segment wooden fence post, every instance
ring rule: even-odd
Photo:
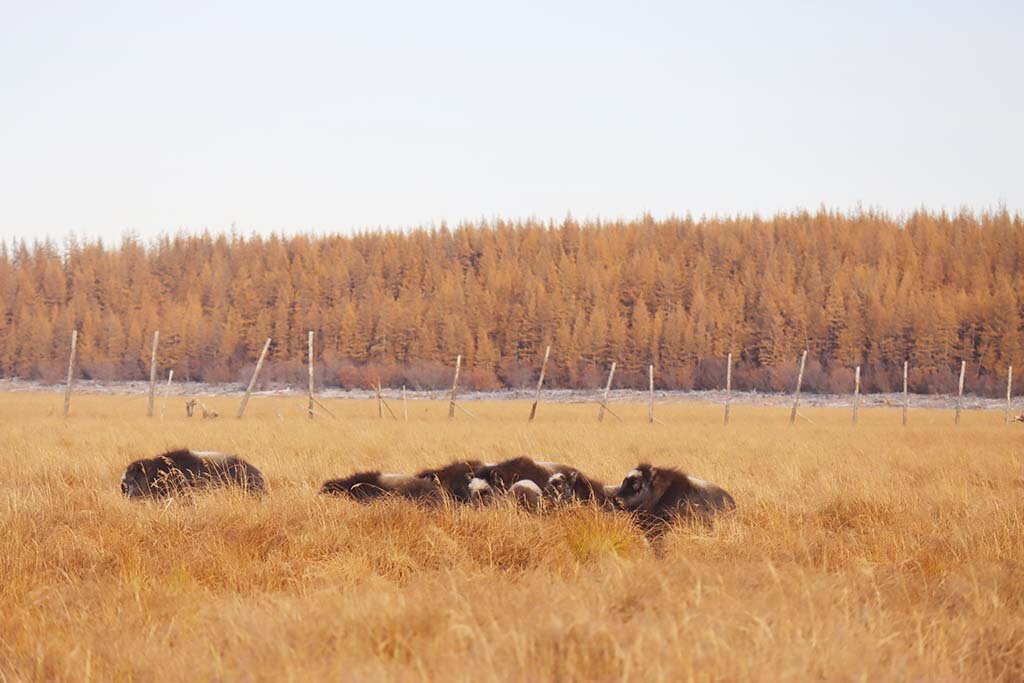
[[[309,419],[313,419],[314,415],[314,367],[313,363],[314,345],[314,331],[309,329],[308,334],[308,411]]]
[[[454,418],[456,403],[455,404],[461,367],[461,353],[457,357],[456,367],[450,396],[449,415],[448,414],[449,419]]]
[[[903,391],[904,397],[902,415],[902,425],[907,427],[909,402],[908,381],[908,371],[909,361],[905,361],[903,373]]]
[[[852,424],[856,425],[858,421],[858,412],[860,396],[860,382],[861,366],[856,366],[855,375],[855,387],[853,403],[852,418]]]
[[[73,373],[77,347],[77,330],[73,330],[72,333],[68,367],[66,389],[63,410],[64,417],[67,417],[69,413],[73,378]]]
[[[404,384],[402,390],[404,421],[408,423],[408,410],[407,399],[406,386]]]
[[[147,412],[147,417],[153,417],[154,406],[157,371],[157,353],[159,338],[159,330],[154,332],[151,354],[150,382]]]
[[[378,416],[381,420],[383,417],[383,406],[382,389],[379,377],[378,380],[374,388],[375,388],[378,406]]]
[[[1013,376],[1013,366],[1011,365],[1008,369],[1007,394],[1006,401],[1006,405],[1004,417],[1004,421],[1007,425],[1010,421],[1011,405],[1012,378]]]
[[[728,426],[730,416],[731,388],[732,353],[729,352],[727,356],[726,394],[725,400],[724,419],[724,424]]]
[[[791,412],[790,419],[790,424],[794,426],[798,411],[798,407],[801,390],[802,382],[807,354],[807,350],[804,350],[802,354],[796,387],[794,397],[794,401]]]
[[[161,410],[161,419],[165,418],[170,389],[173,377],[174,370],[172,368],[169,372],[167,383],[165,389]]]
[[[649,364],[649,423],[654,424],[654,377],[653,364]]]
[[[616,367],[616,362],[613,360],[610,370],[606,386],[600,408],[598,418],[599,422],[603,421],[604,414],[606,410],[610,388],[612,384],[614,374]]]
[[[532,422],[535,416],[539,400],[540,393],[545,376],[546,366],[548,361],[551,348],[549,344],[546,349],[535,394],[535,398],[530,411],[528,422]]]
[[[962,398],[964,386],[966,361],[962,359],[959,378],[955,417],[955,424],[959,426],[962,406]]]
[[[238,420],[242,418],[251,394],[254,388],[271,342],[271,338],[268,337],[263,347],[245,394],[239,408],[237,415]]]

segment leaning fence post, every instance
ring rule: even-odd
[[[168,399],[173,377],[174,370],[172,368],[169,372],[167,383],[165,389],[163,400],[161,408],[161,420],[165,418]]]
[[[649,423],[654,424],[654,379],[653,364],[649,364]]]
[[[262,366],[271,343],[271,338],[268,337],[262,350],[250,381],[245,394],[239,408],[237,415],[238,419],[242,418],[251,394],[254,388]]]
[[[157,357],[157,353],[159,338],[159,330],[154,332],[151,354],[150,382],[147,412],[147,417],[152,417],[154,410],[155,391],[156,385]]]
[[[907,426],[909,402],[908,381],[908,369],[909,361],[905,361],[903,372],[903,391],[904,397],[902,415],[902,426]]]
[[[610,388],[612,384],[614,374],[616,367],[616,362],[613,360],[610,370],[606,386],[600,408],[598,418],[599,422],[603,421],[604,414],[606,410]]]
[[[68,367],[66,389],[63,410],[64,417],[67,417],[69,413],[73,378],[73,370],[76,357],[77,341],[78,331],[73,329],[72,333]]]
[[[1006,400],[1006,405],[1004,417],[1004,421],[1007,425],[1010,421],[1011,405],[1012,378],[1013,376],[1013,367],[1011,364],[1008,369],[1007,393]]]
[[[730,415],[731,391],[732,352],[729,352],[727,356],[726,392],[724,415],[724,424],[728,426]]]
[[[308,334],[308,413],[309,419],[313,419],[314,415],[314,368],[313,364],[314,342],[314,331],[309,329]]]
[[[461,353],[457,357],[456,367],[450,396],[449,415],[448,414],[449,419],[454,418],[456,403],[455,404],[456,399],[460,373],[461,367]]]
[[[378,409],[378,416],[381,420],[383,417],[383,407],[382,388],[379,376],[378,379],[374,387],[376,394]]]
[[[959,378],[955,417],[955,424],[959,426],[960,422],[962,403],[962,398],[964,386],[966,361],[962,359]]]
[[[528,422],[532,422],[535,416],[539,400],[540,393],[545,376],[546,366],[548,361],[551,348],[549,344],[546,349],[535,394],[535,398],[530,411]]]
[[[790,424],[794,426],[797,415],[802,382],[807,354],[807,350],[804,350],[802,354],[795,392],[794,395],[794,400],[790,417]]]
[[[855,374],[855,388],[853,401],[852,420],[852,424],[856,425],[858,421],[858,412],[860,397],[860,381],[861,367],[856,365]]]

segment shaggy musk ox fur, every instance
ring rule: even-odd
[[[495,491],[512,493],[517,501],[535,509],[539,506],[542,497],[553,502],[594,502],[599,505],[611,507],[614,495],[609,496],[606,487],[601,483],[588,477],[576,468],[558,462],[537,462],[526,456],[520,456],[492,465],[488,465],[476,472],[476,477],[485,480]],[[540,495],[535,497],[535,491],[539,491]]]
[[[515,503],[520,506],[531,511],[538,511],[542,507],[543,495],[541,488],[534,481],[524,479],[516,482],[509,489],[509,494]]]
[[[434,481],[409,475],[382,473],[378,471],[367,471],[356,473],[348,477],[326,481],[319,490],[321,494],[346,495],[360,502],[364,502],[387,495],[395,495],[411,499],[432,500],[440,499],[440,489]]]
[[[474,472],[484,465],[478,461],[453,462],[440,468],[422,470],[414,475],[385,473],[374,471],[358,472],[348,477],[326,481],[321,488],[321,494],[346,495],[363,502],[388,495],[395,495],[411,499],[433,502],[440,502],[445,495],[461,502],[469,502],[473,496],[471,489],[471,482]]]
[[[550,476],[545,487],[544,492],[547,497],[555,502],[563,503],[576,502],[592,502],[602,507],[612,507],[615,496],[619,490],[618,486],[609,487],[596,480],[590,478],[575,468],[561,466],[561,470]]]
[[[476,493],[481,490],[481,485],[471,486],[477,472],[486,466],[479,460],[467,460],[454,462],[439,468],[420,470],[415,477],[433,482],[449,496],[460,502],[468,502],[476,497]]]
[[[520,456],[499,463],[486,465],[475,472],[476,477],[485,481],[497,491],[506,492],[518,481],[528,480],[533,482],[539,486],[547,483],[552,474],[556,472],[556,467],[565,467],[554,463],[539,464],[526,456]]]
[[[152,458],[137,460],[128,465],[122,477],[120,486],[123,494],[130,498],[148,497],[159,498],[180,493],[190,489],[236,486],[249,493],[262,493],[267,490],[262,473],[256,468],[236,456],[219,453],[176,450]]]
[[[670,521],[674,518],[682,516],[695,516],[709,519],[716,513],[733,509],[737,506],[731,495],[715,484],[691,477],[673,468],[660,468],[645,464],[640,464],[626,476],[620,488],[617,500],[622,508],[635,513],[644,525],[653,526]]]

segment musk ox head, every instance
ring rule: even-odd
[[[120,484],[121,491],[124,496],[131,498],[152,496],[154,492],[151,488],[150,482],[146,473],[145,464],[141,461],[137,461],[130,464],[126,469],[122,476]]]
[[[128,465],[122,477],[120,486],[122,494],[129,498],[162,497],[176,493],[187,487],[189,483],[184,473],[176,469],[163,457],[134,461]]]
[[[616,500],[619,507],[625,510],[635,510],[644,505],[655,493],[653,489],[656,469],[647,464],[641,464],[627,474],[619,488]]]
[[[579,473],[575,471],[567,473],[561,472],[551,475],[548,479],[544,492],[547,498],[555,502],[569,502],[574,499]]]
[[[467,475],[468,502],[481,505],[490,503],[494,498],[494,489],[487,480],[476,476],[472,473]]]

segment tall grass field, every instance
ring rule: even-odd
[[[899,409],[862,409],[855,428],[848,410],[808,408],[792,427],[786,409],[735,405],[727,427],[720,406],[658,404],[656,425],[647,423],[647,405],[614,404],[616,415],[597,423],[595,405],[541,405],[535,423],[527,424],[529,402],[471,402],[449,422],[445,402],[410,401],[408,421],[378,418],[374,401],[327,400],[336,418],[306,419],[295,397],[254,397],[240,421],[235,397],[203,399],[221,419],[186,418],[182,400],[173,398],[164,417],[145,418],[146,397],[75,396],[67,420],[58,393],[0,393],[0,681],[378,681],[735,681],[1024,680],[1024,424],[1004,425],[1001,411],[969,411],[956,427],[950,411],[911,411],[908,428],[901,427]],[[317,495],[322,480],[362,469],[406,472],[460,458],[495,460],[520,454],[569,463],[606,482],[617,482],[641,460],[678,468],[729,489],[739,508],[712,525],[682,524],[658,539],[647,539],[626,515],[583,507],[533,514],[510,506],[426,508],[398,499],[367,505]],[[174,447],[227,451],[245,457],[265,473],[271,492],[262,499],[221,491],[163,503],[123,499],[118,482],[127,462]]]

